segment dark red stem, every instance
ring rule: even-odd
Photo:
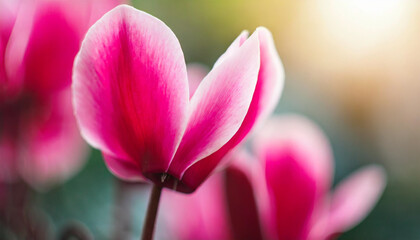
[[[145,219],[142,236],[141,239],[144,240],[152,240],[153,238],[154,231],[157,213],[158,211],[159,202],[161,194],[162,188],[162,187],[155,184],[153,186],[149,202],[148,208]]]

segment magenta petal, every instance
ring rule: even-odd
[[[116,176],[121,179],[123,179],[127,181],[145,181],[145,178],[142,177],[142,174],[140,166],[138,162],[131,160],[122,159],[111,156],[104,153],[103,152],[103,157],[109,170]]]
[[[291,115],[276,116],[269,119],[261,130],[257,134],[253,143],[257,155],[260,159],[264,159],[265,153],[271,149],[288,152],[290,149],[294,155],[294,159],[313,177],[317,183],[317,197],[323,197],[329,191],[332,181],[334,164],[332,150],[329,141],[320,128],[311,121],[303,116],[290,114]]]
[[[0,3],[0,85],[0,91],[4,86],[4,82],[6,79],[5,62],[5,55],[6,47],[12,31],[13,26],[15,22],[17,13],[17,6],[19,1],[11,1],[1,0]]]
[[[187,74],[183,55],[179,42],[173,33],[164,23],[150,15],[125,5],[120,5],[103,16],[88,32],[75,62],[73,80],[73,91],[75,112],[84,138],[92,145],[108,155],[123,159],[133,159],[138,161],[143,174],[166,172],[170,161],[180,140],[187,121],[187,108],[189,100]]]
[[[18,9],[20,4],[19,0],[14,1],[10,1],[2,0],[0,3],[0,105],[4,103],[5,101],[10,99],[13,95],[21,89],[21,83],[11,82],[7,75],[6,64],[7,66],[6,55],[7,47],[10,42],[11,33],[17,17]]]
[[[65,13],[58,4],[52,2],[50,3],[39,3],[36,7],[32,22],[32,28],[25,28],[21,31],[29,31],[28,41],[26,47],[21,67],[23,70],[23,77],[25,80],[25,84],[29,91],[36,93],[42,97],[54,91],[70,85],[73,62],[79,47],[80,35],[72,24],[66,17]],[[23,32],[19,33],[14,33],[22,37],[28,34]],[[21,16],[26,18],[29,16]],[[22,51],[18,49],[15,51]]]
[[[256,31],[260,44],[260,66],[256,88],[249,108],[246,116],[239,129],[231,139],[220,149],[211,155],[191,166],[186,172],[183,180],[197,186],[210,174],[220,161],[227,153],[241,142],[256,124],[263,121],[274,109],[279,99],[283,84],[284,78],[284,73],[282,65],[275,48],[273,40],[270,33],[267,29],[259,27]],[[229,55],[243,40],[248,34],[244,31],[235,41],[224,55]],[[221,62],[225,60],[218,60]]]
[[[25,134],[21,142],[21,154],[19,157],[19,169],[22,177],[27,183],[40,190],[44,190],[73,176],[82,166],[86,159],[87,146],[80,135],[76,122],[74,118],[71,103],[71,96],[70,89],[59,93],[51,100],[51,105],[47,107],[41,115],[39,109],[26,115],[27,119],[31,119],[22,130]]]
[[[241,125],[249,108],[256,86],[259,67],[259,45],[258,36],[255,34],[239,48],[211,71],[204,79],[199,86],[191,100],[190,117],[188,125],[182,140],[175,156],[171,164],[169,173],[179,179],[181,179],[184,172],[191,164],[211,154],[227,143],[237,131]]]
[[[294,158],[296,157],[291,149],[271,149],[266,152],[265,161],[266,159],[266,178],[271,204],[274,224],[277,235],[277,239],[305,239],[309,230],[309,225],[316,199],[316,183],[314,177],[310,175],[302,165]]]
[[[359,170],[343,181],[333,193],[327,230],[327,236],[329,236],[344,232],[350,229],[362,221],[371,210],[377,202],[380,196],[381,196],[386,184],[386,176],[383,168],[378,166],[369,166]]]
[[[318,127],[308,120],[302,117],[291,115],[289,116],[275,117],[267,121],[263,129],[259,131],[254,141],[255,150],[259,159],[266,162],[266,176],[268,188],[270,194],[273,215],[270,220],[275,224],[268,224],[276,230],[271,229],[270,235],[277,233],[278,239],[305,239],[310,229],[310,223],[314,209],[319,198],[323,197],[329,187],[332,175],[332,154],[327,140]]]

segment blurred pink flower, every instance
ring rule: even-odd
[[[266,28],[259,28],[247,39],[248,33],[244,32],[235,40],[226,52],[217,62],[208,75],[203,79],[190,99],[194,86],[190,90],[185,62],[181,47],[175,35],[163,22],[148,14],[128,6],[122,5],[112,10],[91,27],[76,58],[73,77],[73,94],[75,111],[83,137],[93,146],[101,150],[108,167],[116,176],[128,180],[145,180],[145,178],[169,188],[184,192],[192,192],[203,182],[219,163],[223,156],[243,140],[257,121],[266,116],[274,109],[280,95],[283,81],[283,70],[270,33]]]
[[[333,168],[332,155],[328,141],[319,128],[306,119],[297,115],[271,118],[254,140],[255,158],[243,151],[236,151],[233,155],[233,162],[224,173],[224,181],[221,174],[216,174],[205,184],[192,197],[166,193],[162,205],[162,214],[169,215],[166,219],[169,233],[175,235],[174,239],[216,239],[208,233],[207,229],[217,228],[221,239],[305,239],[315,240],[332,239],[356,225],[365,217],[377,202],[385,187],[385,174],[382,167],[372,165],[357,171],[337,186],[334,191],[330,191]],[[186,211],[186,215],[178,214],[176,221],[172,215]],[[222,216],[228,216],[229,220],[221,220]],[[194,226],[188,229],[187,224]],[[214,216],[220,216],[216,220]]]
[[[86,146],[79,134],[72,111],[70,86],[73,61],[78,50],[82,38],[88,27],[90,22],[95,20],[108,9],[118,4],[116,0],[101,1],[97,0],[82,1],[48,0],[37,0],[33,1],[23,0],[12,1],[0,0],[0,153],[1,159],[0,180],[10,182],[21,178],[37,189],[44,189],[66,179],[77,171],[81,166],[85,157]]]

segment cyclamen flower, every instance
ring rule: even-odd
[[[81,137],[72,111],[70,85],[73,60],[78,50],[82,38],[88,27],[90,22],[95,20],[108,8],[116,5],[116,1],[100,1],[94,0],[77,2],[60,0],[30,1],[16,1],[0,0],[0,165],[0,180],[8,182],[23,179],[29,184],[39,189],[44,189],[64,180],[74,174],[81,166],[85,158],[86,146]]]
[[[181,47],[173,32],[162,22],[153,16],[122,4],[106,14],[97,22],[89,30],[75,61],[73,79],[73,92],[75,112],[82,134],[89,144],[102,151],[107,167],[119,178],[134,181],[149,179],[156,184],[184,192],[192,192],[201,184],[219,163],[221,159],[247,135],[255,123],[269,114],[277,103],[283,83],[283,70],[270,33],[266,28],[259,28],[247,39],[248,33],[244,32],[236,39],[206,77],[202,80],[191,98],[185,61]]]
[[[233,163],[223,172],[213,176],[195,193],[190,196],[185,196],[167,192],[162,204],[164,218],[168,227],[168,234],[174,239],[217,239],[302,239],[316,240],[333,239],[362,221],[373,207],[382,193],[385,185],[385,174],[381,167],[373,165],[365,167],[355,172],[336,187],[334,191],[330,191],[333,169],[331,149],[326,138],[318,128],[308,120],[298,116],[287,116],[271,118],[256,137],[254,143],[256,158],[243,151],[238,151],[233,154]]]

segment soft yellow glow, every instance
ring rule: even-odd
[[[318,4],[317,6],[321,8],[322,24],[321,28],[328,43],[334,45],[347,54],[361,56],[371,52],[376,49],[391,41],[402,34],[407,24],[407,13],[409,9],[408,1],[400,0],[339,0],[337,1],[330,1],[326,4]]]

